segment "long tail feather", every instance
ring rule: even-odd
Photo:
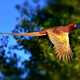
[[[13,33],[4,32],[0,32],[0,35],[13,35]]]
[[[41,31],[42,32],[36,32],[24,33],[4,33],[0,32],[1,35],[6,35],[4,34],[8,35],[21,36],[42,36],[46,35],[46,33]]]

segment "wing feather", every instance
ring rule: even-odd
[[[64,61],[65,60],[70,61],[72,57],[72,51],[69,44],[69,35],[68,34],[70,33],[66,32],[62,32],[59,34],[57,34],[51,31],[48,31],[48,35],[50,40],[54,46],[56,53],[56,55],[59,60],[63,60]]]

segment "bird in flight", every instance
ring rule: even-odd
[[[72,57],[72,51],[70,47],[69,40],[69,33],[74,30],[78,28],[80,28],[80,25],[72,23],[64,26],[58,26],[53,28],[49,28],[41,31],[40,32],[36,32],[22,33],[0,33],[1,34],[6,34],[18,36],[43,36],[47,35],[49,39],[54,46],[55,51],[56,55],[59,60],[63,60],[64,61],[65,60],[70,61]]]

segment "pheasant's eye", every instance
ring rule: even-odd
[[[74,28],[77,28],[77,24],[76,25],[75,23]]]

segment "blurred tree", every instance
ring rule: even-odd
[[[24,71],[22,70],[25,70],[20,67],[18,67],[18,63],[21,62],[20,59],[21,58],[18,58],[17,54],[13,52],[15,51],[13,50],[16,49],[15,45],[11,46],[9,45],[8,47],[8,43],[9,37],[7,36],[3,36],[1,37],[0,35],[0,80],[11,80],[18,79],[19,80],[20,79],[20,75],[22,75]],[[10,47],[15,47],[13,48],[15,49],[12,48]],[[19,46],[17,45],[16,45],[17,47]]]
[[[31,52],[32,58],[31,56],[30,61],[25,61],[24,63],[27,70],[28,67],[29,71],[28,77],[25,78],[28,80],[79,80],[80,76],[80,58],[79,60],[80,54],[79,56],[80,50],[80,30],[76,30],[70,33],[70,42],[73,52],[73,58],[71,62],[72,63],[61,62],[57,60],[54,53],[55,53],[52,46],[53,46],[48,39],[46,35],[46,37],[29,37],[28,39],[24,37],[24,39],[20,42],[18,42],[19,44],[23,46],[25,50],[29,50]],[[79,0],[44,0],[43,2],[45,6],[42,9],[40,6],[39,1],[35,0],[32,0],[32,4],[33,3],[37,6],[35,7],[31,6],[28,2],[29,1],[25,1],[23,5],[22,6],[18,5],[16,7],[21,13],[20,23],[18,24],[19,29],[21,27],[24,31],[22,32],[32,32],[37,30],[46,29],[44,28],[54,27],[58,25],[65,25],[70,23],[71,22],[80,23],[80,9]],[[14,37],[17,39],[21,39],[21,37]],[[18,32],[21,30],[17,29],[17,33]],[[16,31],[16,28],[15,29]]]
[[[79,80],[80,76],[80,54],[79,56],[80,50],[80,30],[76,30],[70,33],[70,42],[73,52],[73,57],[71,63],[62,62],[57,60],[55,56],[55,51],[53,50],[53,46],[49,40],[48,40],[47,36],[43,37],[25,37],[21,36],[21,37],[14,36],[15,39],[21,40],[18,44],[19,46],[23,46],[23,49],[26,51],[30,51],[32,56],[31,55],[30,60],[25,60],[23,63],[25,67],[25,72],[29,71],[28,74],[28,76],[26,76],[25,80]],[[21,15],[21,17],[16,19],[20,22],[16,25],[16,26],[12,32],[26,32],[41,31],[39,30],[47,28],[51,27],[54,27],[58,25],[65,25],[70,23],[71,22],[80,23],[80,9],[79,0],[43,0],[24,0],[26,1],[22,4],[24,5],[16,5],[17,10],[20,11]],[[8,65],[7,69],[5,68],[7,72],[10,76],[11,73],[18,73],[13,71],[23,71],[19,69],[17,70],[13,68],[15,67],[11,66],[11,67]],[[21,78],[16,78],[19,76],[16,76],[15,80],[19,80]],[[44,4],[44,6],[42,8],[40,4]],[[20,77],[20,73],[22,73],[23,72],[19,72],[18,74]],[[7,71],[9,67],[11,69],[8,71]],[[17,63],[13,62],[14,63],[16,64]],[[3,65],[3,63],[1,60],[2,63]],[[15,76],[14,74],[13,77]],[[2,60],[4,59],[0,59]],[[3,68],[2,66],[1,68]]]

